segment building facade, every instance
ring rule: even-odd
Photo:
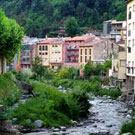
[[[60,66],[62,65],[62,51],[64,40],[63,38],[48,38],[42,41],[37,44],[37,56],[39,56],[42,60],[42,64],[45,66],[52,67],[50,68],[56,69]]]
[[[126,73],[127,77],[127,87],[128,93],[135,93],[135,0],[128,0],[127,3],[127,63],[126,61],[127,67]]]
[[[32,62],[34,59],[36,55],[36,46],[37,42],[41,40],[42,39],[35,38],[25,37],[22,44],[21,52],[18,54],[17,55],[17,61],[19,58],[20,64],[20,70],[24,69],[25,68],[31,68],[32,66]]]
[[[86,42],[91,41],[95,39],[95,36],[93,35],[85,35],[83,36],[71,38],[67,38],[65,41],[63,48],[63,53],[62,51],[63,55],[63,66],[66,67],[71,67],[69,66],[78,67],[79,65],[79,48],[80,46],[85,44]]]

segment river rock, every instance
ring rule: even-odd
[[[132,118],[131,115],[128,114],[126,117],[127,119],[131,119]]]
[[[61,130],[59,128],[55,128],[54,127],[53,132],[59,132]]]
[[[133,135],[130,133],[123,133],[125,134],[121,134],[124,135]]]
[[[124,110],[120,110],[117,112],[122,113],[127,113],[128,111],[128,109],[122,109]]]
[[[41,120],[36,120],[34,123],[34,124],[36,127],[41,128],[43,125],[43,121]]]
[[[77,121],[71,120],[72,125],[73,124],[77,124]]]
[[[64,87],[60,86],[59,85],[58,90],[63,90],[63,88]]]
[[[113,135],[119,135],[119,132],[117,132]]]
[[[63,131],[66,131],[66,127],[62,126],[59,128]]]

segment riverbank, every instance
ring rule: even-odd
[[[89,102],[92,104],[92,108],[90,110],[91,113],[90,114],[88,118],[89,119],[86,119],[77,124],[76,125],[76,126],[68,128],[64,128],[64,132],[63,129],[56,129],[46,130],[41,132],[29,133],[25,135],[54,135],[52,134],[59,135],[64,135],[62,134],[71,135],[118,135],[118,134],[123,123],[130,120],[130,112],[127,107],[125,103],[115,100],[113,100],[104,96],[105,97],[96,97],[92,100]]]

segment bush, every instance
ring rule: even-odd
[[[21,95],[20,90],[17,86],[14,81],[15,81],[15,76],[11,73],[5,73],[4,75],[0,75],[0,104],[4,105],[5,107],[13,105],[19,98],[20,96]]]
[[[120,95],[121,97],[121,91],[117,89],[115,90],[109,90],[101,89],[100,91],[96,92],[95,91],[95,95],[103,96],[104,95],[110,96],[112,99],[117,99]]]
[[[120,134],[127,133],[129,132],[133,134],[131,135],[135,135],[135,120],[132,121],[124,124],[122,125],[124,126],[122,126]]]
[[[63,79],[76,79],[78,77],[79,71],[78,69],[73,67],[68,67],[70,68],[63,68],[60,70],[59,70],[57,74],[58,78]]]
[[[51,86],[47,84],[45,84],[38,82],[33,82],[34,89],[35,91],[40,93],[40,97],[31,99],[24,104],[20,106],[16,109],[13,112],[9,117],[11,119],[15,117],[18,119],[17,123],[15,124],[20,124],[26,126],[26,127],[31,126],[29,127],[34,128],[33,124],[29,125],[28,125],[26,120],[29,119],[33,120],[32,121],[32,124],[35,120],[39,119],[43,121],[45,127],[57,127],[63,125],[63,126],[72,124],[71,123],[70,119],[78,120],[78,119],[88,115],[88,111],[89,107],[88,97],[85,92],[82,91],[70,92],[66,94],[59,91],[54,87]]]
[[[24,68],[21,72],[23,78],[30,79],[31,78],[33,74],[31,70],[32,69]]]

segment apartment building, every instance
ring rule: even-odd
[[[62,49],[64,41],[64,39],[62,38],[49,38],[45,39],[37,44],[37,56],[38,56],[42,59],[42,63],[45,67],[46,66],[50,67],[54,69],[58,68],[58,66],[62,65]]]
[[[82,35],[84,36],[79,36],[71,38],[67,38],[65,41],[64,45],[63,46],[63,53],[62,51],[63,57],[63,66],[66,67],[71,67],[69,66],[78,67],[79,65],[79,47],[85,43],[89,41],[91,41],[95,39],[95,36],[93,35]]]
[[[105,36],[110,38],[113,42],[119,42],[121,39],[121,33],[124,35],[122,36],[126,38],[126,21],[121,21],[111,20],[107,20],[109,21],[104,21],[103,26],[103,34],[101,34],[101,37],[105,37]]]
[[[15,59],[21,61],[19,62],[20,64],[20,70],[22,70],[24,68],[31,68],[32,66],[32,62],[36,55],[36,46],[37,42],[41,40],[42,39],[35,38],[25,37],[23,41],[21,50],[20,54],[17,54],[16,58],[18,59]]]
[[[101,64],[105,62],[110,57],[112,53],[118,50],[118,45],[117,47],[114,43],[113,45],[112,42],[108,39],[100,38],[96,37],[94,40],[90,41],[87,42],[79,46],[79,66],[84,65],[89,61],[94,62],[92,63],[97,63]]]
[[[119,42],[121,39],[121,33],[124,29],[126,26],[126,21],[118,21],[114,20],[113,22],[112,20],[111,27],[111,33],[110,31],[111,39],[112,41]],[[126,35],[125,34],[125,36],[126,36]]]
[[[134,91],[135,93],[135,0],[128,0],[126,1],[127,3],[127,63],[126,61],[127,67],[126,73],[127,77],[127,85],[128,93],[132,92]]]

